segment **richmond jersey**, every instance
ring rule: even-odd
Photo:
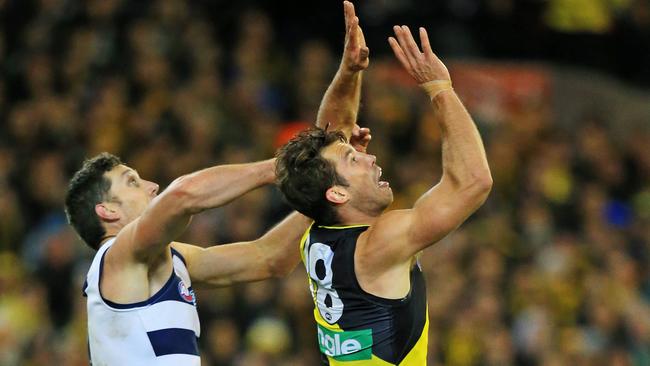
[[[139,365],[169,366],[176,365],[200,365],[197,341],[200,334],[200,327],[195,298],[188,272],[183,257],[172,248],[173,271],[165,285],[154,295],[146,301],[129,304],[117,304],[103,298],[99,290],[99,286],[105,254],[115,242],[113,238],[98,250],[89,270],[84,288],[84,294],[87,298],[89,354],[92,366],[116,366]]]
[[[428,322],[425,285],[423,275],[418,264],[413,267],[410,274],[411,288],[409,293],[404,299],[388,299],[377,297],[362,290],[357,280],[354,265],[354,255],[358,236],[369,227],[363,226],[328,227],[313,225],[305,234],[301,242],[301,253],[309,277],[310,287],[315,304],[314,315],[317,325],[318,342],[324,365],[362,366],[386,366],[390,365],[419,366],[426,365],[428,330]]]

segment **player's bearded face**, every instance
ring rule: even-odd
[[[381,181],[382,169],[376,163],[376,157],[372,155],[357,151],[349,143],[337,142],[324,149],[322,153],[324,157],[334,162],[337,172],[346,180],[349,185],[345,188],[349,195],[349,201],[346,203],[365,213],[373,215],[377,215],[384,211],[393,200],[393,194],[388,181]]]

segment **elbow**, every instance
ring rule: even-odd
[[[491,190],[493,185],[493,180],[489,169],[481,169],[470,172],[462,177],[451,174],[448,175],[453,186],[460,192],[466,192],[468,191],[478,195],[484,195],[487,197]]]
[[[185,175],[178,178],[172,182],[166,191],[167,196],[175,201],[176,205],[180,211],[185,214],[194,214],[201,211],[200,201],[197,197],[197,195],[193,188],[195,186],[192,181],[192,177],[188,175]]]
[[[483,172],[476,172],[472,174],[470,179],[466,179],[463,183],[459,185],[459,191],[465,195],[470,202],[474,202],[478,207],[484,203],[488,197],[493,185],[493,180],[489,171],[490,170]]]
[[[493,185],[493,180],[491,175],[489,171],[484,173],[476,176],[473,184],[477,203],[480,207],[487,199],[492,189]]]
[[[478,187],[479,191],[483,193],[487,197],[491,191],[493,186],[493,179],[489,170],[488,170],[476,178],[476,184]]]

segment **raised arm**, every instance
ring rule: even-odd
[[[425,28],[420,28],[421,51],[407,26],[394,27],[396,38],[390,37],[389,42],[399,62],[430,96],[435,118],[442,131],[442,155],[443,171],[441,179],[437,184],[419,198],[412,209],[391,211],[381,216],[368,232],[365,248],[376,246],[386,249],[373,254],[377,263],[389,266],[408,262],[414,254],[438,241],[461,224],[470,215],[482,205],[491,190],[492,180],[483,145],[478,131],[470,116],[451,86],[451,78],[445,66],[432,51]]]
[[[184,256],[188,264],[188,268],[194,283],[204,286],[215,287],[227,286],[234,283],[255,281],[275,277],[283,277],[290,273],[295,267],[300,259],[298,244],[301,237],[311,223],[310,219],[298,213],[293,213],[283,221],[260,238],[254,241],[215,246],[206,249],[191,245],[176,242],[171,245]]]
[[[139,218],[130,223],[119,233],[114,246],[111,250],[111,257],[124,261],[145,262],[157,261],[167,246],[181,234],[189,223],[192,215],[211,208],[219,207],[248,192],[262,185],[272,183],[275,177],[274,170],[275,163],[273,159],[265,161],[246,164],[225,165],[208,168],[176,179],[166,190],[152,200]]]
[[[283,276],[291,272],[299,261],[299,240],[312,221],[301,214],[293,213],[262,237],[253,241],[216,246],[205,249],[187,244],[177,243],[172,245],[188,259],[190,273],[196,283],[211,286],[226,286],[233,283],[260,280],[271,277]],[[339,68],[321,101],[316,122],[317,127],[343,130],[353,146],[364,152],[371,138],[369,129],[359,127],[356,123],[359,106],[362,80],[362,71],[369,66],[369,52],[352,3],[348,1],[343,1],[346,31],[344,51]]]
[[[352,3],[344,0],[343,4],[346,30],[344,50],[339,68],[334,78],[326,91],[319,108],[316,125],[321,128],[332,130],[341,129],[349,139],[352,135],[367,134],[367,129],[360,129],[356,123],[360,100],[363,70],[369,66],[369,50],[365,43],[365,39]]]

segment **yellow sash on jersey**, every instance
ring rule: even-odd
[[[338,361],[333,358],[328,356],[330,366],[423,366],[427,365],[428,332],[429,326],[428,314],[427,313],[425,324],[423,328],[422,333],[419,339],[404,359],[397,365],[389,363],[372,354],[371,360],[355,361]],[[341,330],[337,324],[331,325],[327,324],[318,311],[314,308],[314,316],[316,320],[320,325],[333,330]]]

